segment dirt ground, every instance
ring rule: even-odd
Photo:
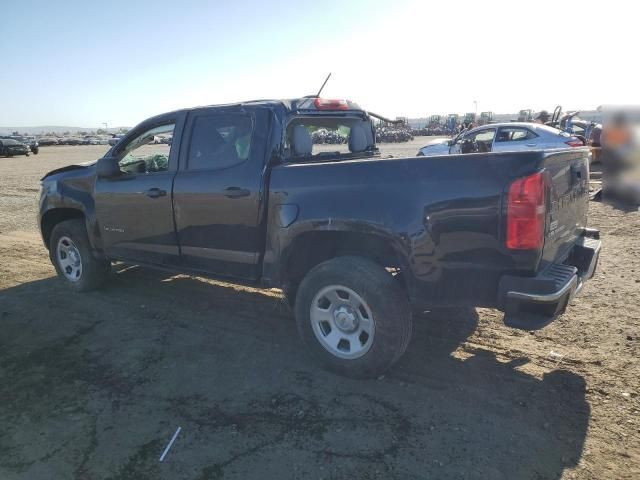
[[[96,159],[107,147],[44,147],[38,156],[0,159],[0,479],[287,479],[375,478],[494,479],[640,479],[640,212],[592,202],[589,222],[603,233],[603,250],[598,273],[573,302],[567,314],[540,332],[529,333],[506,328],[494,310],[462,311],[448,318],[428,313],[416,318],[416,333],[406,355],[387,375],[375,381],[356,381],[334,376],[313,366],[298,338],[293,320],[277,291],[256,290],[194,277],[120,267],[104,290],[85,294],[70,293],[56,278],[36,228],[38,180],[46,171],[65,164]],[[403,146],[383,145],[384,152],[414,154],[424,138]],[[183,428],[163,464],[157,460],[178,425]]]

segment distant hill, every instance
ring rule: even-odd
[[[9,135],[16,131],[20,134],[34,135],[47,133],[51,132],[55,134],[61,135],[69,131],[72,134],[76,134],[76,132],[95,132],[99,129],[105,130],[104,127],[85,127],[63,126],[28,126],[26,127],[0,127],[0,135]],[[118,133],[121,128],[129,129],[129,127],[111,127],[106,130],[108,133]]]

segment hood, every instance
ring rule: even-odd
[[[97,163],[97,159],[93,161],[86,162],[75,164],[73,164],[53,170],[49,172],[40,179],[43,180],[53,175],[66,172],[77,170],[81,170],[86,169],[93,166]]]
[[[436,139],[429,142],[426,146],[437,145],[447,144],[448,143],[450,139],[448,138],[438,138],[440,139]]]
[[[425,146],[420,149],[419,154],[425,156],[440,155],[449,154],[449,138],[444,138],[435,140],[429,143]]]

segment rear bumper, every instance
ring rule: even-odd
[[[585,282],[593,277],[597,266],[601,245],[599,238],[599,231],[592,229],[586,229],[583,235],[577,241],[565,263],[561,264],[551,264],[534,277],[502,276],[499,286],[499,305],[505,313],[504,321],[507,326],[528,330],[534,330],[544,327],[564,312],[571,299],[581,290]]]

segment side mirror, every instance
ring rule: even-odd
[[[117,158],[108,156],[106,156],[99,159],[96,165],[96,174],[98,178],[112,178],[119,175],[121,172],[118,163]]]

